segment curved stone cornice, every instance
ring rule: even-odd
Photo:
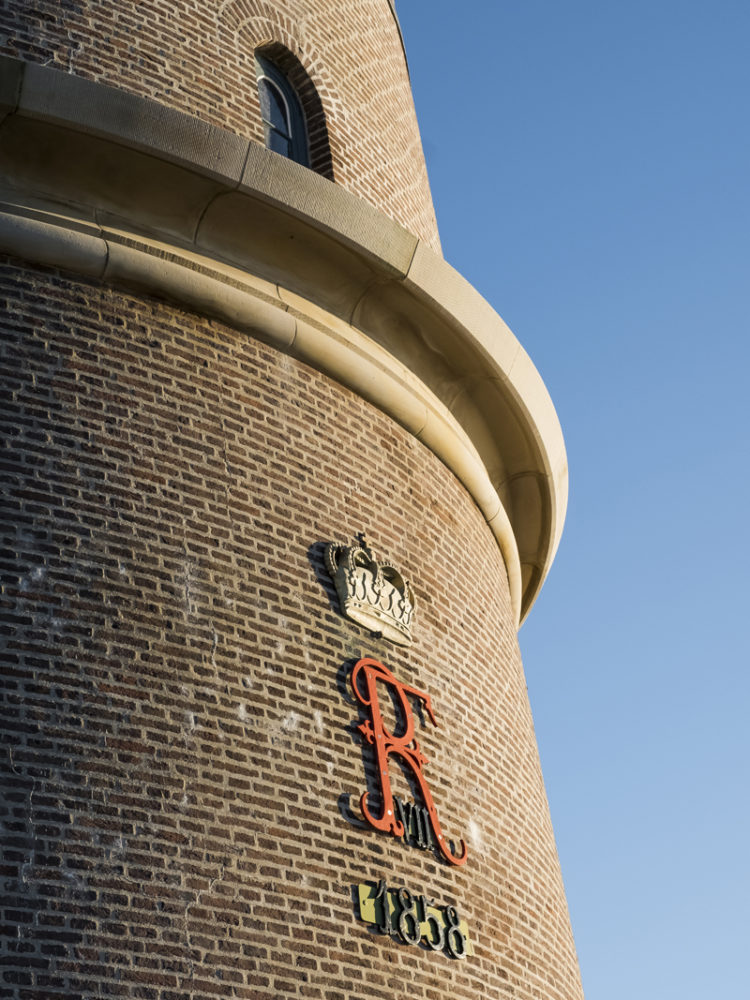
[[[344,189],[250,141],[143,98],[33,64],[0,57],[0,172],[4,205],[0,226],[0,247],[8,253],[116,284],[157,294],[256,335],[337,379],[380,407],[431,448],[463,482],[483,512],[503,551],[518,621],[528,612],[553,558],[562,528],[567,498],[567,461],[558,419],[541,379],[513,334],[481,296],[442,259],[396,223]]]

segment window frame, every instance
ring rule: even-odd
[[[264,140],[266,148],[305,167],[310,167],[309,144],[305,116],[298,95],[286,75],[268,58],[256,52],[255,56],[256,74],[256,83],[260,105],[261,117],[264,128]],[[261,86],[264,82],[280,96],[286,111],[289,133],[287,137],[271,122],[263,116],[263,102],[261,96]],[[290,152],[288,156],[270,148],[269,137],[271,130],[288,141]]]

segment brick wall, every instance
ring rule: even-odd
[[[3,540],[1,554],[2,864],[0,996],[38,1000],[108,997],[180,999],[262,997],[558,1000],[581,997],[576,963],[502,564],[496,544],[469,496],[435,456],[378,411],[325,377],[228,328],[157,303],[6,262],[0,271]],[[363,654],[380,658],[400,679],[430,693],[439,726],[418,725],[430,784],[445,831],[468,841],[470,857],[461,869],[356,821],[372,758],[355,730],[361,715],[345,682],[349,668]],[[359,530],[412,580],[418,603],[414,646],[402,650],[342,618],[321,558],[321,542],[352,539]],[[477,954],[462,961],[376,934],[358,918],[351,887],[380,877],[456,906],[467,920]],[[391,766],[397,792],[411,798],[405,778]]]
[[[137,4],[116,3],[109,0],[10,0],[0,6],[0,51],[29,61],[39,62],[155,100],[260,142],[264,141],[253,63],[255,47],[275,42],[286,47],[301,64],[315,86],[325,114],[330,145],[330,160],[318,153],[318,162],[330,165],[335,181],[369,202],[439,251],[439,241],[407,72],[397,27],[388,0],[276,0],[272,3],[261,0],[142,0]]]

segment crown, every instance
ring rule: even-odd
[[[367,545],[364,536],[359,535],[360,545],[348,546],[331,543],[326,547],[325,554],[327,568],[335,584],[342,613],[371,631],[382,635],[399,645],[409,645],[411,641],[410,626],[414,611],[414,602],[409,584],[391,564],[377,562],[373,550]]]

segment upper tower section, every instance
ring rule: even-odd
[[[5,0],[0,15],[0,252],[109,285],[144,292],[247,332],[321,371],[381,409],[441,458],[471,494],[499,543],[506,564],[515,621],[527,615],[551,564],[562,531],[567,497],[567,458],[554,406],[533,364],[501,318],[441,256],[398,22],[390,0],[142,0],[137,5],[101,0]]]
[[[399,27],[390,0],[276,0],[173,0],[142,0],[137,5],[114,3],[110,0],[78,0],[64,5],[57,0],[5,3],[0,11],[0,53],[54,68],[152,100],[262,144],[283,152],[285,117],[294,128],[295,159],[362,198],[439,252],[439,240]]]

